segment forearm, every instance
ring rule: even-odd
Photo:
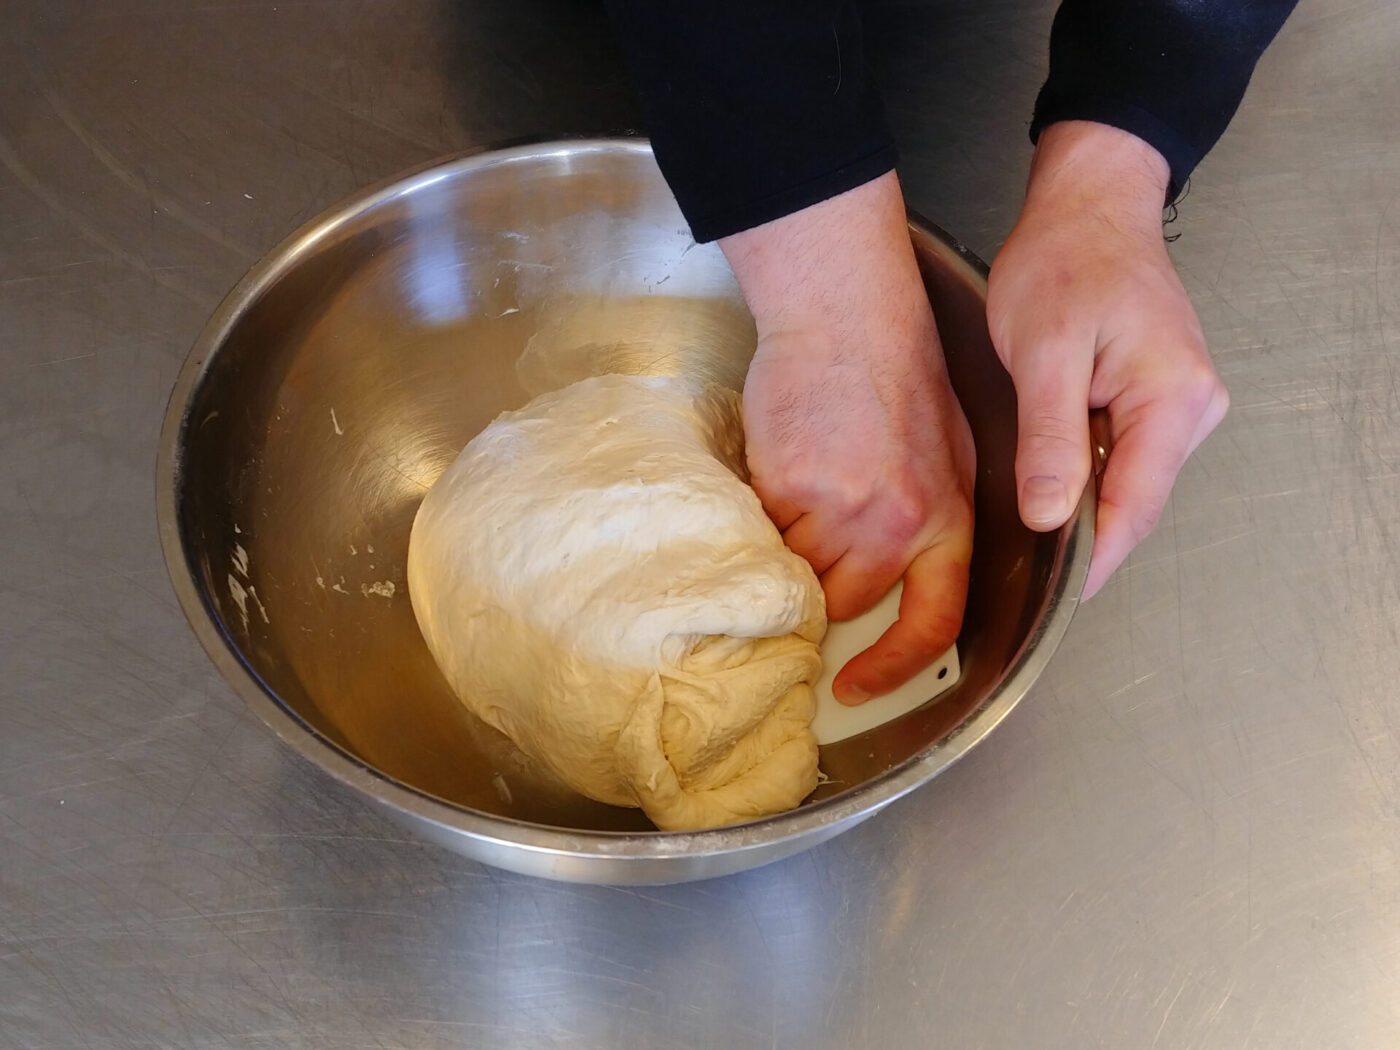
[[[1050,74],[1038,98],[1030,135],[1036,141],[1047,126],[1065,120],[1090,120],[1124,129],[1151,144],[1164,157],[1170,168],[1169,197],[1175,197],[1196,165],[1214,145],[1236,112],[1257,62],[1297,2],[1292,0],[1064,0],[1055,18],[1050,41]]]

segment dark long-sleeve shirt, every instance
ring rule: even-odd
[[[893,168],[897,154],[866,66],[858,12],[850,0],[607,0],[616,32],[635,74],[656,157],[698,241],[712,240],[780,217],[864,183]],[[1036,103],[1031,132],[1033,142],[1047,125],[1072,118],[1097,121],[1132,132],[1156,148],[1170,164],[1173,196],[1224,131],[1242,98],[1255,65],[1297,0],[1064,0],[1052,24],[1049,75]]]

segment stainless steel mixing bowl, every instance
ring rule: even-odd
[[[958,685],[938,701],[871,732],[823,749],[821,764],[830,779],[797,811],[739,826],[691,833],[656,833],[638,813],[579,799],[544,776],[505,739],[470,716],[448,691],[417,631],[404,578],[408,531],[422,495],[466,442],[493,417],[539,391],[597,371],[698,371],[738,386],[753,346],[753,326],[727,265],[715,246],[695,246],[644,140],[562,141],[450,159],[365,193],[306,225],[255,267],[224,301],[194,347],[174,389],[161,440],[158,493],[161,536],[174,588],[199,639],[233,687],[286,743],[409,826],[451,849],[503,868],[554,878],[603,883],[657,883],[715,876],[774,860],[826,840],[927,781],[978,743],[1017,703],[1046,664],[1068,625],[1087,570],[1093,511],[1090,495],[1065,529],[1037,536],[1017,521],[1013,483],[1014,395],[985,332],[983,265],[932,225],[914,218],[910,229],[978,451],[975,555]]]

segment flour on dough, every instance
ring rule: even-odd
[[[498,418],[472,441],[430,490],[414,522],[407,559],[411,602],[428,646],[456,694],[472,711],[582,793],[609,804],[641,807],[662,830],[693,829],[750,820],[795,807],[817,783],[817,746],[810,729],[826,617],[821,589],[808,563],[788,550],[744,478],[738,396],[728,389],[680,379],[610,375],[583,380]]]

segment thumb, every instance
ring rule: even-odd
[[[1047,532],[1062,525],[1072,514],[1089,479],[1091,459],[1088,419],[1088,402],[1094,355],[1070,346],[1058,347],[1043,345],[1015,360],[1012,375],[1018,401],[1018,434],[1016,464],[1018,503],[1021,517],[1029,528]]]

